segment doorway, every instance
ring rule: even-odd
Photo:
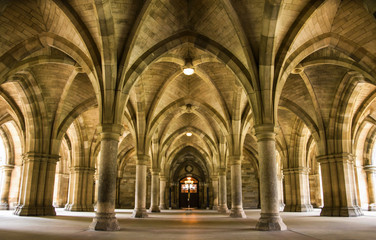
[[[199,189],[198,191],[199,184],[198,180],[192,177],[189,176],[184,178],[179,181],[179,187],[180,191],[179,196],[179,204],[180,208],[199,208]]]

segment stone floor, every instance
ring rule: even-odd
[[[215,240],[230,239],[234,240],[247,239],[276,239],[280,240],[289,239],[376,239],[376,212],[364,212],[365,216],[354,218],[324,217],[319,217],[320,210],[308,213],[281,213],[284,221],[288,227],[288,231],[280,232],[261,232],[254,229],[256,223],[259,216],[260,210],[246,210],[247,219],[234,219],[210,210],[195,210],[191,211],[177,210],[166,210],[161,213],[155,213],[148,215],[151,217],[144,219],[134,219],[130,218],[132,210],[117,210],[117,217],[121,226],[121,230],[117,232],[98,232],[87,230],[95,213],[66,212],[62,209],[57,209],[57,217],[24,217],[14,216],[12,211],[0,211],[0,240],[14,239],[41,240],[63,240],[78,239],[83,240],[88,239],[92,240],[99,239],[144,239],[162,240],[173,239],[187,239],[192,240],[196,239]]]

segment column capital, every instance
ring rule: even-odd
[[[160,169],[152,169],[151,174],[154,175],[158,175],[158,177],[160,173]]]
[[[150,157],[149,155],[141,154],[137,154],[136,159],[136,165],[147,165],[150,161]]]
[[[95,168],[90,167],[78,166],[73,166],[72,165],[71,170],[78,172],[86,172],[84,171],[89,172],[95,172]]]
[[[230,164],[233,165],[241,165],[242,163],[242,159],[243,161],[244,156],[237,155],[239,156],[229,156],[228,159]]]
[[[262,141],[275,140],[276,130],[276,128],[274,124],[262,124],[254,127],[255,133],[255,135],[257,139],[257,141]]]
[[[99,131],[100,137],[101,139],[114,140],[118,141],[121,134],[123,130],[123,126],[119,124],[102,124],[97,127],[98,133]]]
[[[58,160],[59,162],[60,157],[59,155],[53,154],[38,153],[32,152],[26,152],[28,153],[24,153],[22,156],[24,162],[36,161],[41,162],[46,162],[55,163],[55,165]]]
[[[321,155],[316,157],[317,162],[321,164],[323,164],[331,162],[344,162],[353,163],[353,162],[355,158],[353,154],[349,153],[334,153],[336,154]]]
[[[219,177],[218,175],[212,175],[211,178],[212,181],[218,181]]]
[[[372,173],[376,173],[376,165],[366,165],[363,167],[364,171]]]
[[[0,170],[6,170],[4,171],[9,170],[7,171],[12,170],[13,170],[15,166],[14,165],[6,164],[5,165],[1,165],[0,168]]]
[[[220,168],[218,169],[219,175],[223,175],[221,176],[226,175],[226,168]]]
[[[298,167],[296,168],[291,168],[283,169],[283,174],[288,175],[286,174],[299,173],[308,174],[310,170],[310,168],[304,167]]]

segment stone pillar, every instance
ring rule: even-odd
[[[284,176],[281,170],[280,172],[278,168],[278,172],[279,174],[277,175],[278,183],[278,188],[279,204],[279,210],[282,211],[283,211],[285,207],[283,195],[284,195],[283,190],[283,180]]]
[[[24,154],[23,159],[22,175],[18,205],[15,210],[14,214],[22,216],[56,216],[55,208],[53,206],[53,195],[55,176],[56,168],[56,164],[60,156],[56,155],[29,152],[29,153]]]
[[[319,208],[323,206],[322,195],[322,190],[320,174],[318,173],[314,173],[316,174],[310,174],[309,177],[310,185],[310,189],[311,195],[310,193],[311,203],[314,208]]]
[[[117,174],[117,163],[118,141],[119,140],[121,125],[111,125],[109,126],[104,126],[100,129],[101,141],[101,147],[98,168],[98,184],[97,186],[98,190],[97,209],[96,214],[90,226],[90,230],[111,231],[121,230],[116,218],[115,213],[116,182]]]
[[[227,194],[226,175],[226,169],[224,168],[222,169],[220,169],[219,174],[219,207],[218,212],[223,213],[228,213],[227,200]]]
[[[166,181],[165,177],[164,177],[160,175],[160,189],[159,187],[160,192],[159,196],[160,198],[160,202],[159,206],[160,210],[166,209],[165,198]]]
[[[321,216],[341,216],[351,217],[363,215],[361,210],[357,204],[357,199],[355,185],[354,171],[353,158],[352,154],[346,153],[341,153],[339,154],[325,155],[317,157],[317,161],[320,163],[322,176],[324,199],[324,206],[321,212]]]
[[[121,177],[117,177],[116,182],[116,197],[115,208],[121,208],[120,199],[121,195],[120,197],[120,187],[122,179]]]
[[[160,191],[159,187],[160,187],[159,171],[152,171],[151,188],[151,202],[150,211],[153,212],[160,212],[160,209],[158,203]]]
[[[57,173],[55,177],[56,180],[55,183],[54,199],[53,206],[56,207],[60,208],[66,206],[66,205],[68,201],[68,197],[69,175],[64,173]]]
[[[313,211],[313,207],[310,203],[310,198],[309,183],[308,179],[309,169],[304,167],[299,168],[294,168],[284,169],[285,183],[285,187],[286,205],[284,209],[285,212],[308,212]]]
[[[146,190],[147,164],[149,161],[149,156],[145,155],[137,155],[136,166],[136,174],[135,195],[135,208],[133,212],[132,217],[137,218],[146,218],[148,215],[146,211]]]
[[[242,198],[242,178],[241,167],[241,163],[243,156],[230,156],[229,159],[231,166],[231,204],[231,208],[230,217],[237,218],[247,218],[243,209]]]
[[[65,206],[65,210],[70,211],[93,211],[94,209],[92,201],[93,178],[94,170],[93,168],[85,167],[80,167],[76,166],[71,169],[70,186],[71,191],[68,204]]]
[[[14,168],[14,166],[12,165],[2,165],[4,166],[0,166],[0,170],[1,172],[0,176],[2,176],[0,188],[0,210],[9,210],[9,196],[11,179],[12,171]]]
[[[220,209],[219,208],[219,204],[218,199],[219,201],[218,190],[219,186],[217,185],[219,184],[218,181],[218,176],[214,176],[212,177],[213,193],[213,208],[211,209],[216,210]]]
[[[274,126],[272,125],[260,125],[255,127],[256,135],[257,139],[260,169],[260,182],[261,216],[255,228],[259,230],[269,231],[278,230],[276,231],[288,230],[281,218],[279,212],[279,203],[278,190],[277,169]]]
[[[369,199],[368,211],[376,211],[376,166],[374,165],[368,165],[363,167],[366,172],[367,176],[368,191]]]

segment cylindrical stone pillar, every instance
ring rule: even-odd
[[[230,217],[237,218],[246,218],[246,216],[243,209],[242,198],[242,181],[241,166],[242,156],[230,156],[229,160],[231,164],[231,204],[231,208]]]
[[[213,193],[213,208],[211,209],[216,210],[218,210],[219,206],[218,206],[219,204],[218,199],[219,201],[218,190],[219,186],[218,185],[218,176],[214,176],[212,177]]]
[[[151,188],[151,202],[150,211],[153,212],[160,212],[160,209],[158,204],[159,196],[159,189],[160,185],[159,178],[159,171],[152,171]]]
[[[8,210],[9,208],[9,196],[11,179],[12,169],[13,171],[14,167],[13,165],[4,165],[0,167],[1,174],[2,176],[0,190],[1,194],[0,199],[0,210]]]
[[[227,194],[226,175],[226,169],[224,168],[222,169],[220,169],[219,174],[219,200],[220,200],[218,212],[223,213],[228,213],[227,198]]]
[[[368,165],[364,167],[365,172],[366,170],[367,177],[368,189],[369,201],[368,210],[371,211],[376,211],[376,166],[372,165]]]
[[[166,185],[166,181],[165,177],[161,176],[160,177],[160,190],[159,188],[160,192],[160,205],[159,203],[160,210],[166,209],[165,200],[165,193]]]
[[[149,161],[149,156],[145,155],[137,155],[136,166],[136,174],[135,195],[135,208],[133,212],[132,217],[137,218],[146,218],[148,215],[146,211],[146,186],[147,168],[147,164]]]
[[[96,216],[95,216],[91,225],[90,224],[90,229],[94,230],[109,231],[113,231],[120,230],[120,227],[116,218],[115,213],[116,182],[117,174],[117,163],[118,141],[120,135],[120,131],[116,132],[101,132],[101,147],[98,170],[98,195]]]
[[[279,203],[278,188],[277,169],[275,141],[274,125],[261,125],[255,127],[258,146],[258,150],[260,167],[260,177],[261,211],[261,216],[256,226],[257,230],[271,231],[275,230],[280,231],[288,229],[280,217],[279,210]]]

